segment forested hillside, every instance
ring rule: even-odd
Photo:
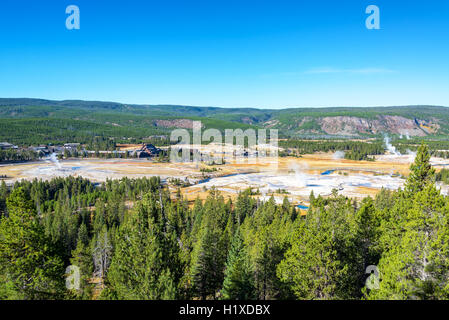
[[[423,144],[419,149],[404,190],[392,191],[382,190],[374,199],[369,197],[360,202],[339,195],[336,189],[330,197],[310,196],[310,208],[304,217],[285,199],[283,205],[276,205],[273,198],[263,204],[254,198],[250,191],[242,192],[234,203],[224,198],[213,188],[205,202],[198,200],[191,207],[179,194],[173,197],[158,178],[108,181],[99,187],[82,178],[55,179],[50,181],[17,182],[10,191],[3,182],[0,186],[0,299],[7,299],[309,299],[449,299],[449,198],[441,195],[435,184],[435,171],[429,164],[430,155],[427,147]],[[79,290],[65,288],[64,273],[67,265],[77,265],[81,271],[81,284]],[[367,279],[369,266],[376,266],[379,277],[372,275]]]
[[[119,140],[135,140],[140,142],[150,135],[168,134],[173,128],[179,127],[189,129],[193,120],[200,120],[205,128],[216,128],[220,130],[240,128],[272,128],[279,129],[280,137],[299,138],[318,138],[329,139],[345,137],[380,137],[386,134],[397,136],[439,139],[447,139],[449,132],[449,108],[433,106],[416,106],[361,108],[297,108],[273,110],[248,108],[227,108],[160,105],[134,105],[109,102],[81,101],[56,101],[33,99],[0,99],[0,141],[28,144],[55,142],[83,141],[86,136],[92,135]]]

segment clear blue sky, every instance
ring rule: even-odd
[[[101,100],[148,104],[174,104],[233,107],[271,107],[364,106],[423,104],[449,105],[449,0],[373,0],[369,1],[347,0],[270,1],[226,0],[145,1],[83,0],[0,0],[0,97],[33,97],[37,98]],[[72,4],[78,5],[81,12],[81,29],[69,31],[65,27],[65,8]],[[381,30],[366,30],[365,25],[365,9],[370,3],[380,7]]]

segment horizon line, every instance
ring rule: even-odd
[[[131,103],[115,101],[106,100],[76,99],[53,99],[29,97],[0,97],[0,100],[9,100],[7,99],[16,100],[40,100],[52,102],[67,102],[71,101],[105,103],[111,103],[124,105],[145,106],[149,107],[160,106],[175,106],[184,107],[207,108],[230,109],[245,109],[268,110],[277,110],[300,109],[310,109],[343,108],[382,108],[397,107],[401,108],[406,107],[417,107],[421,106],[430,107],[438,107],[449,108],[449,106],[432,104],[412,104],[394,105],[390,105],[352,106],[348,105],[344,106],[298,106],[290,107],[282,106],[277,108],[269,107],[247,107],[243,106],[233,107],[205,105],[163,103],[157,103],[153,104],[149,103]]]

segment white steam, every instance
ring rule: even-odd
[[[50,161],[56,165],[59,170],[63,168],[62,167],[58,159],[57,160],[57,156],[56,153],[52,153],[50,157],[49,158]]]
[[[300,166],[296,163],[290,166],[289,165],[289,169],[294,171],[295,173],[295,185],[299,187],[306,187],[307,185],[308,178],[309,178],[307,174],[303,172],[306,168],[307,170],[307,166],[308,165],[304,164],[301,166]]]
[[[408,149],[406,150],[408,156],[409,154],[409,161],[412,162],[414,161],[416,156],[417,152],[412,151]]]
[[[335,160],[344,159],[345,153],[344,151],[336,151],[333,156],[334,161]]]
[[[384,140],[386,147],[387,150],[391,153],[395,155],[401,155],[401,153],[395,149],[397,148],[390,143],[390,138],[387,136],[385,136]]]

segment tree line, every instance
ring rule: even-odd
[[[279,142],[280,147],[293,149],[298,154],[311,154],[317,152],[331,152],[344,151],[345,153],[344,158],[352,160],[373,160],[372,155],[385,154],[385,148],[382,141],[365,142],[359,141],[334,141],[324,140],[320,141],[300,140],[291,139]]]
[[[22,149],[18,150],[14,149],[10,149],[6,150],[0,150],[0,163],[3,162],[12,162],[29,161],[33,161],[39,159],[39,154],[35,152],[32,150]]]

